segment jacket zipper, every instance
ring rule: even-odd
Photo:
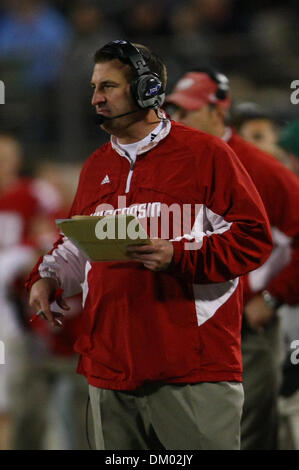
[[[130,156],[126,151],[125,154],[125,155],[128,160],[129,160],[130,164],[130,170],[128,174],[126,185],[125,194],[129,193],[130,189],[131,181],[132,178],[135,165],[135,161],[132,160]]]

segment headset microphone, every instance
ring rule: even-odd
[[[107,121],[115,119],[128,115],[138,112],[140,112],[140,109],[136,109],[138,110],[135,110],[118,115],[110,117],[102,114],[98,114],[94,115],[94,118],[95,124],[100,125]]]

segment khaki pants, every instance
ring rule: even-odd
[[[245,320],[243,325],[242,338],[243,376],[243,382],[245,398],[241,424],[241,450],[273,450],[277,449],[278,439],[278,394],[281,376],[282,354],[282,346],[279,319],[276,318],[260,333],[251,330]]]
[[[117,391],[97,388],[89,385],[89,389],[94,426],[96,446],[98,450],[137,450],[141,449],[162,450],[190,450],[227,449],[238,450],[240,446],[240,422],[243,403],[243,389],[242,384],[234,382],[216,382],[218,383],[178,384],[147,384],[134,391]]]

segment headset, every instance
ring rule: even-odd
[[[228,95],[230,90],[229,79],[223,74],[212,68],[208,67],[202,67],[204,68],[200,68],[192,69],[193,72],[204,73],[206,73],[217,85],[217,89],[215,93],[215,97],[220,100],[224,100],[226,99]]]
[[[115,40],[102,47],[99,52],[107,53],[113,57],[117,58],[124,62],[129,64],[137,74],[137,78],[133,80],[130,86],[132,96],[136,104],[142,109],[152,108],[156,110],[163,105],[165,97],[165,91],[163,87],[162,82],[157,74],[151,71],[139,50],[133,44],[128,41],[122,40]]]

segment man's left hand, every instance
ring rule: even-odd
[[[153,239],[149,245],[133,245],[127,248],[127,252],[131,259],[135,261],[143,263],[145,267],[153,271],[162,271],[166,269],[170,265],[173,255],[173,247],[172,243],[167,240],[161,239]]]

